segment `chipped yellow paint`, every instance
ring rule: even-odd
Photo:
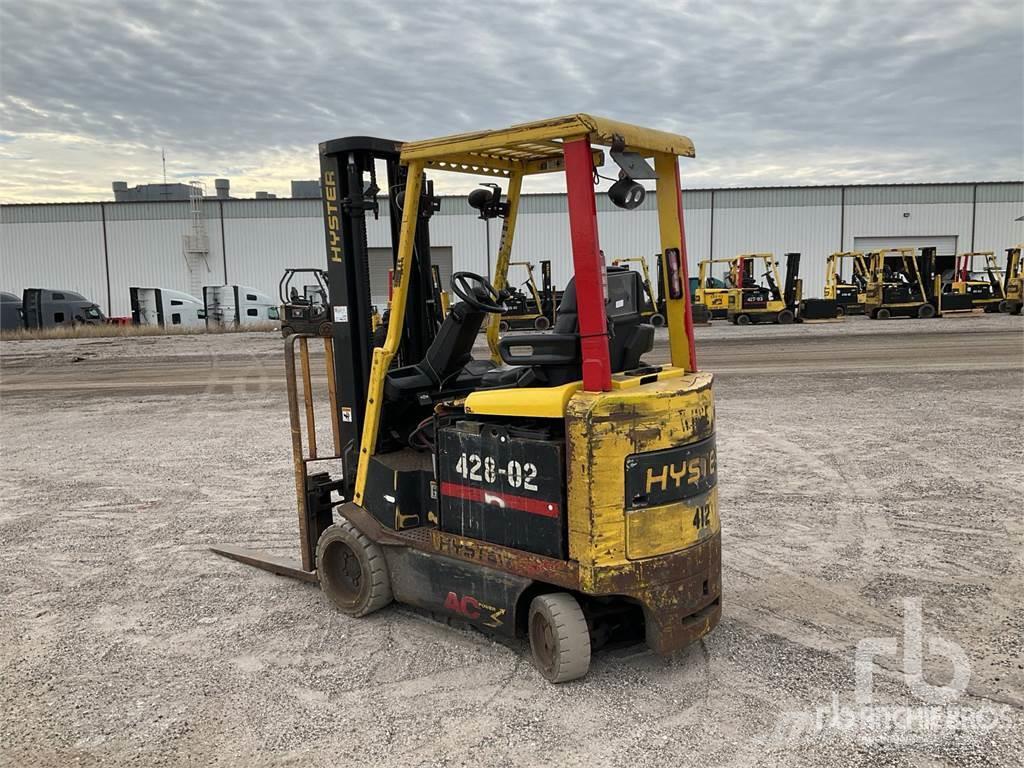
[[[626,550],[625,461],[630,454],[658,450],[696,442],[714,434],[714,406],[711,373],[699,372],[667,377],[651,383],[605,392],[577,392],[569,402],[566,417],[569,451],[567,459],[569,558],[579,563],[581,590],[592,590],[603,576],[630,563]],[[665,535],[661,525],[640,525],[632,537],[631,546],[638,551],[658,551],[662,553],[683,549],[721,530],[717,510],[703,532],[687,537],[680,532],[674,544],[656,538]],[[675,520],[692,517],[706,497],[683,502],[672,514]]]

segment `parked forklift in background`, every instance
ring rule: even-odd
[[[707,306],[711,319],[720,319],[728,317],[728,301],[729,291],[738,285],[738,279],[736,273],[736,258],[728,259],[705,259],[700,261],[698,265],[698,274],[694,297],[695,302]],[[716,278],[711,273],[714,264],[727,265],[727,271],[723,273],[723,279]]]
[[[317,335],[330,338],[332,331],[331,321],[329,313],[327,273],[323,270],[314,268],[288,268],[279,282],[279,287],[281,334],[286,337],[295,333]],[[299,276],[312,276],[314,283],[302,283],[301,287],[292,284]]]
[[[1000,312],[1016,315],[1020,315],[1024,304],[1024,273],[1022,273],[1022,253],[1024,253],[1024,244],[1019,244],[1006,250],[1006,262],[1003,273],[1003,301],[999,306]]]
[[[664,298],[661,291],[655,292],[651,278],[647,259],[643,257],[627,257],[614,260],[612,265],[639,264],[645,298],[642,314],[647,323],[657,328],[665,325]]]
[[[940,315],[952,311],[971,311],[981,308],[985,313],[999,312],[999,306],[1003,299],[1002,273],[997,264],[993,251],[956,254],[953,268],[940,272],[935,269],[933,290],[935,297],[934,303]],[[977,258],[982,259],[983,265],[981,270],[975,270]]]
[[[802,298],[802,282],[799,278],[800,253],[787,253],[785,287],[780,287],[778,264],[772,253],[750,253],[736,256],[734,274],[737,285],[729,290],[727,297],[727,318],[735,325],[747,325],[760,322],[790,324],[797,320],[799,304]],[[758,278],[759,262],[764,271],[760,273],[761,284]]]
[[[864,293],[864,311],[870,318],[882,320],[897,316],[924,318],[933,318],[938,310],[933,303],[932,277],[933,267],[929,260],[929,252],[934,256],[934,249],[923,249],[924,253],[919,256],[914,248],[893,248],[870,252],[865,257],[868,278]]]
[[[864,314],[865,308],[865,296],[868,268],[862,251],[847,251],[845,252],[834,252],[827,257],[824,297],[836,301],[838,315]],[[845,266],[849,261],[849,268]]]
[[[500,326],[501,331],[530,328],[537,330],[547,330],[553,323],[556,303],[551,274],[551,260],[540,261],[541,275],[541,285],[539,289],[534,274],[534,264],[529,261],[511,261],[509,267],[524,267],[527,272],[527,280],[519,287],[510,287],[511,294],[505,303],[507,310],[501,317]]]
[[[319,451],[307,334],[289,336],[285,349],[301,563],[237,547],[217,547],[220,554],[282,574],[316,582],[345,614],[363,617],[395,600],[460,620],[486,631],[528,639],[535,666],[549,682],[572,680],[587,673],[592,651],[608,642],[642,639],[657,653],[669,653],[701,638],[718,623],[721,610],[721,558],[712,374],[697,371],[689,299],[678,159],[695,154],[689,138],[585,114],[405,144],[360,136],[321,144],[321,175],[333,322],[333,338],[324,340],[332,448]],[[573,269],[551,331],[498,334],[523,177],[543,173],[565,173]],[[425,171],[483,174],[508,180],[507,198],[495,215],[504,219],[493,284],[481,276],[461,271],[452,276],[451,289],[458,299],[438,328],[426,318],[431,276],[429,222],[438,201]],[[650,365],[641,360],[653,345],[654,328],[641,320],[642,286],[638,272],[603,265],[598,239],[594,174],[605,162],[605,149],[621,172],[608,193],[613,204],[630,211],[655,194],[663,259],[670,364]],[[377,165],[386,168],[393,245],[394,285],[386,341],[376,350],[371,345],[367,223]],[[471,350],[486,320],[491,358],[474,361]]]

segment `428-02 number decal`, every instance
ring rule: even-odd
[[[531,462],[521,462],[514,459],[499,467],[493,457],[472,453],[468,454],[463,452],[457,462],[455,468],[457,473],[463,478],[472,482],[497,483],[499,476],[512,488],[530,491],[537,491],[538,487],[535,481],[538,473],[536,465]]]

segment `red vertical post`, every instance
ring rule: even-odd
[[[681,181],[677,159],[673,162],[674,172],[674,186],[676,190],[677,198],[681,259],[681,267],[685,301],[684,326],[685,332],[688,342],[690,364],[688,370],[693,371],[698,371],[694,334],[692,307],[692,299],[689,280],[687,251],[683,210],[681,196]],[[713,254],[709,254],[708,258],[713,258]]]
[[[581,342],[583,389],[587,391],[607,391],[611,389],[611,371],[602,263],[599,246],[594,189],[592,150],[588,138],[563,142],[567,188],[568,208],[573,256],[579,330]]]

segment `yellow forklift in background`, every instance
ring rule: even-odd
[[[790,324],[798,319],[798,310],[802,297],[802,282],[799,278],[800,253],[786,253],[787,263],[785,286],[781,287],[777,260],[772,253],[750,253],[737,256],[735,260],[735,278],[737,285],[728,291],[727,316],[730,322],[737,325],[746,325],[759,322]],[[756,265],[760,262],[765,271],[759,275],[766,283],[759,282]]]
[[[639,264],[645,296],[645,303],[642,313],[646,321],[656,328],[665,326],[664,299],[660,294],[656,294],[651,279],[647,259],[642,257],[627,257],[614,260],[612,265],[617,266],[628,264]]]
[[[863,314],[864,310],[868,268],[862,251],[848,251],[844,252],[834,252],[827,257],[824,297],[835,301],[838,315]],[[845,266],[849,261],[849,268]]]
[[[536,668],[552,683],[583,677],[594,650],[611,641],[643,640],[657,653],[668,654],[704,636],[718,623],[721,611],[721,539],[718,507],[713,376],[697,369],[689,297],[678,160],[695,154],[688,138],[580,113],[506,128],[405,143],[361,136],[328,141],[319,146],[333,335],[324,340],[331,446],[319,448],[307,334],[289,336],[285,350],[301,561],[225,545],[214,551],[245,563],[315,583],[344,614],[361,617],[397,601],[466,622],[487,632],[528,639]],[[521,187],[526,175],[565,173],[573,270],[550,331],[499,334]],[[450,286],[457,298],[439,327],[429,321],[430,263],[429,219],[440,206],[427,172],[482,174],[507,180],[507,199],[497,189],[486,214],[504,220],[493,285],[485,277],[459,271]],[[652,366],[641,359],[652,348],[654,329],[641,318],[643,290],[638,272],[602,265],[593,179],[607,152],[620,171],[607,196],[618,207],[631,211],[655,194],[663,268],[670,363]],[[377,168],[385,168],[392,223],[394,279],[386,341],[372,347],[366,216],[375,204]],[[491,358],[472,359],[473,345],[486,321]]]
[[[927,318],[935,317],[938,308],[932,304],[931,275],[932,267],[924,265],[927,255],[919,256],[914,248],[893,248],[870,252],[865,256],[868,278],[864,293],[864,311],[871,318],[881,320],[896,316]]]
[[[987,313],[998,312],[1000,304],[1003,300],[1002,273],[997,264],[994,251],[961,253],[955,256],[954,268],[935,275],[935,293],[937,297],[939,313],[958,310],[968,311],[980,308]],[[980,257],[983,262],[982,269],[976,271],[976,260]]]
[[[532,328],[536,330],[546,330],[551,327],[556,304],[551,277],[551,260],[545,260],[540,263],[542,276],[542,288],[538,289],[534,273],[534,264],[529,261],[509,261],[509,267],[524,267],[527,272],[527,279],[520,288],[510,288],[512,294],[506,301],[507,311],[502,314],[499,326],[501,332],[516,329]]]
[[[1016,315],[1020,315],[1024,304],[1024,274],[1022,274],[1022,252],[1024,252],[1024,243],[1006,250],[1006,262],[1003,274],[1003,300],[999,306],[1000,312]]]
[[[710,316],[714,319],[726,318],[728,314],[728,301],[729,291],[738,285],[736,274],[737,263],[735,258],[728,259],[705,259],[700,261],[698,265],[698,280],[694,295],[694,302],[707,306]],[[723,264],[729,268],[723,275],[723,279],[716,278],[711,273],[714,264]]]

